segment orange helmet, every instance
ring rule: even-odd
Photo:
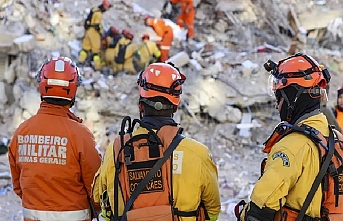
[[[324,94],[325,96],[325,89],[331,78],[327,69],[326,69],[310,56],[300,53],[294,55],[280,61],[277,64],[269,59],[264,65],[265,69],[271,73],[270,79],[271,87],[276,97],[278,105],[279,106],[282,97],[286,104],[282,103],[279,112],[282,121],[286,121],[292,124],[299,118],[299,114],[303,114],[305,110],[305,106],[301,102],[310,102],[314,106],[319,105],[320,101],[320,97]],[[300,94],[308,94],[308,96],[303,96]],[[309,98],[312,100],[305,100]]]
[[[146,67],[145,70],[140,73],[139,77],[137,82],[140,95],[143,98],[150,98],[160,96],[167,98],[173,105],[178,105],[180,101],[180,96],[182,93],[182,85],[186,79],[186,78],[173,63],[153,63]]]
[[[70,58],[66,57],[56,57],[47,60],[43,63],[38,72],[36,78],[39,83],[39,90],[42,98],[58,98],[72,101],[75,99],[77,88],[81,83],[81,77],[78,68],[74,62],[72,62]]]
[[[145,39],[149,40],[150,39],[150,35],[146,33],[142,35],[142,40],[146,40]]]
[[[153,24],[154,18],[153,17],[148,15],[149,16],[145,16],[144,21],[145,25],[150,26]]]
[[[127,29],[124,29],[122,32],[123,36],[127,38],[128,39],[132,40],[134,37],[132,32]]]
[[[103,8],[106,10],[108,10],[111,6],[110,2],[108,1],[110,0],[103,0],[102,3]]]
[[[329,72],[321,65],[315,60],[310,56],[300,53],[299,53],[280,61],[279,61],[278,65],[269,59],[264,65],[267,71],[271,71],[272,77],[273,78],[272,85],[272,90],[279,90],[289,86],[293,84],[300,86],[304,88],[312,88],[318,86],[323,89],[325,89],[331,78]]]

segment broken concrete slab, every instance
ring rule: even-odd
[[[189,59],[190,59],[188,54],[184,51],[182,51],[168,59],[166,62],[170,62],[174,63],[175,66],[180,67],[181,67],[189,63]]]
[[[33,35],[24,35],[20,37],[14,39],[13,42],[16,46],[20,52],[28,52],[34,49],[36,45],[36,43],[35,39]]]

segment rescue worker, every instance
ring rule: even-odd
[[[90,53],[94,64],[94,70],[101,70],[102,68],[101,60],[100,56],[101,50],[101,41],[103,29],[102,26],[102,14],[106,11],[111,7],[109,0],[103,0],[101,5],[92,9],[85,22],[85,32],[84,37],[82,41],[82,49],[79,54],[79,58],[78,60],[79,64],[84,65]]]
[[[158,60],[161,55],[161,51],[157,47],[156,43],[150,40],[150,35],[148,34],[143,34],[142,39],[142,41],[138,47],[138,50],[135,52],[133,61],[136,70],[139,71],[143,70],[145,67],[154,62]]]
[[[185,220],[192,221],[196,220],[195,216],[184,217],[180,212],[196,211],[201,201],[203,202],[211,221],[217,220],[221,207],[219,194],[217,169],[210,156],[209,149],[204,145],[190,138],[184,137],[173,152],[180,153],[180,157],[174,155],[172,180],[173,194],[170,200],[174,202],[174,208],[179,209],[176,213],[181,221]],[[181,86],[186,78],[172,63],[153,63],[142,71],[137,82],[140,97],[139,100],[139,110],[142,122],[157,131],[166,126],[177,127],[178,124],[173,120],[173,116],[177,109],[180,102]],[[103,162],[95,177],[93,184],[93,195],[95,202],[99,202],[104,198],[103,193],[107,192],[112,212],[114,213],[116,206],[121,217],[124,207],[121,193],[118,193],[119,198],[118,205],[114,205],[114,168],[113,149],[120,143],[117,137],[114,143],[110,143],[103,158]],[[140,126],[132,134],[131,136],[147,134],[148,130]],[[167,133],[160,136],[166,138],[162,140],[172,139],[175,135]],[[152,202],[159,203],[153,200],[148,200],[150,205]],[[171,216],[160,220],[170,220]],[[148,197],[149,193],[139,194]],[[172,90],[163,90],[165,87]],[[146,85],[152,85],[155,87],[149,87]]]
[[[132,43],[134,36],[132,32],[130,30],[124,29],[122,32],[122,38],[118,41],[114,51],[114,54],[113,65],[112,65],[114,73],[118,73],[119,72],[124,71],[129,74],[133,74],[137,73],[133,65],[133,55],[137,48],[136,44]]]
[[[156,34],[162,39],[157,42],[157,45],[161,52],[161,55],[159,61],[163,62],[169,59],[169,53],[173,40],[174,36],[173,35],[173,30],[170,26],[165,23],[163,19],[160,19],[154,18],[150,16],[146,16],[144,19],[144,23],[148,26],[153,28],[156,33]]]
[[[185,25],[183,24],[186,24],[188,30],[187,33],[187,39],[195,38],[194,37],[194,19],[195,13],[194,4],[193,0],[171,0],[169,1],[173,4],[180,4],[181,12],[177,19],[177,25],[178,25],[182,28],[184,28]]]
[[[333,126],[334,126],[334,128],[340,132],[341,132],[341,128],[336,119],[334,110],[330,107],[327,106],[327,104],[329,93],[329,83],[326,88],[326,95],[322,97],[321,108],[320,107],[321,112],[325,115],[327,119],[329,124]],[[343,102],[342,103],[343,105]]]
[[[342,127],[343,129],[343,87],[341,88],[337,91],[337,103],[334,110],[334,114],[337,121],[341,129]]]
[[[112,66],[114,61],[115,53],[115,48],[118,42],[122,37],[122,35],[120,32],[120,30],[112,26],[113,27],[110,27],[106,34],[105,39],[106,48],[105,53],[105,61],[106,65]]]
[[[271,147],[268,152],[268,156],[263,174],[255,185],[250,197],[251,201],[245,206],[240,216],[240,221],[271,221],[276,220],[291,221],[295,221],[301,208],[305,204],[305,200],[319,171],[321,163],[321,156],[319,155],[318,146],[307,137],[300,133],[295,132],[284,136],[281,140],[265,145]],[[294,125],[298,125],[305,124],[318,130],[323,136],[328,137],[329,133],[328,123],[326,117],[320,111],[321,94],[330,78],[328,72],[311,57],[300,53],[280,61],[278,64],[274,63],[276,67],[272,68],[273,86],[277,102],[276,107],[280,115],[281,121]],[[323,195],[321,186],[319,187],[310,203],[303,220],[321,220],[321,212]],[[280,210],[284,219],[280,219]],[[265,64],[270,65],[270,61]],[[263,152],[267,152],[266,147]]]
[[[76,64],[66,57],[58,57],[45,61],[36,75],[42,100],[38,113],[22,123],[16,130],[10,143],[8,156],[12,175],[13,189],[22,200],[24,221],[41,220],[59,221],[64,220],[91,220],[90,200],[91,192],[91,186],[94,176],[101,163],[101,158],[95,148],[96,144],[92,133],[82,124],[82,120],[73,114],[69,109],[74,105],[77,88],[81,82],[81,77]],[[94,205],[99,208],[98,204]]]

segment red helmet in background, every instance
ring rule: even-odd
[[[182,93],[182,85],[187,78],[182,74],[180,72],[172,63],[153,63],[146,67],[144,71],[142,71],[137,82],[140,95],[143,98],[149,98],[161,96],[167,99],[174,105],[178,105],[180,101],[180,96]]]
[[[110,30],[113,35],[116,35],[120,33],[120,30],[117,28],[113,26],[112,27],[111,25]]]
[[[146,40],[145,39],[149,40],[150,39],[150,35],[146,33],[142,35],[142,40]]]
[[[128,39],[132,40],[134,37],[132,32],[127,29],[124,29],[122,32],[123,36],[127,38]]]
[[[103,8],[106,10],[107,10],[112,6],[109,1],[110,0],[103,0],[102,3]]]
[[[58,57],[49,59],[43,63],[37,74],[36,78],[39,83],[39,90],[42,98],[56,98],[63,99],[71,101],[75,99],[77,88],[81,83],[81,77],[78,68],[74,62],[72,62],[70,58],[66,57]]]

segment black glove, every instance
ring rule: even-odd
[[[242,221],[274,221],[274,217],[276,213],[276,211],[265,207],[261,209],[254,203],[250,201],[249,205],[245,211],[245,219]]]
[[[101,29],[100,24],[96,24],[95,26],[94,24],[94,28],[98,31],[102,30]]]

